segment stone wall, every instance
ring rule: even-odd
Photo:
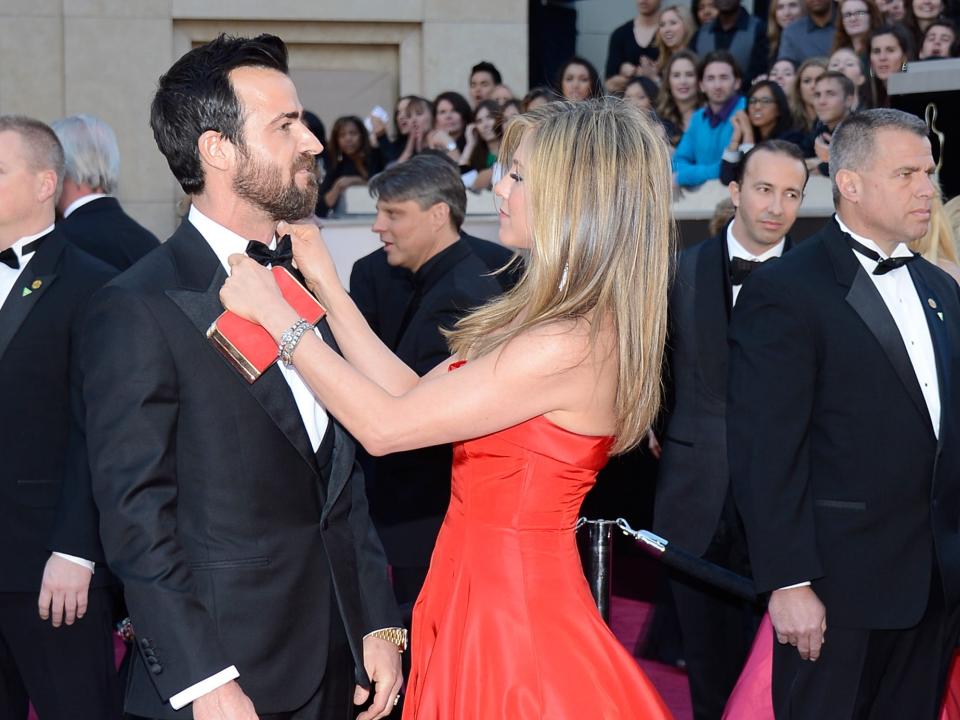
[[[366,115],[375,104],[391,111],[398,96],[415,93],[431,97],[448,88],[467,94],[469,68],[483,58],[494,62],[504,74],[504,81],[520,94],[526,89],[527,67],[526,3],[515,0],[269,0],[0,0],[0,114],[23,113],[49,122],[80,111],[97,115],[114,126],[122,150],[120,199],[129,212],[162,238],[173,232],[179,190],[153,140],[148,126],[149,104],[158,76],[181,54],[225,31],[236,34],[276,33],[289,44],[291,71],[305,107],[319,114],[329,129],[340,114]]]

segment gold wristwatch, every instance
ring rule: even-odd
[[[404,628],[393,627],[377,630],[368,634],[367,637],[375,637],[389,642],[393,644],[397,647],[398,651],[402,653],[406,650],[408,642],[408,631]]]

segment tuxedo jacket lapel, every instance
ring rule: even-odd
[[[166,293],[204,336],[212,323],[224,311],[219,299],[219,292],[228,275],[202,236],[188,221],[184,221],[174,236],[168,241],[175,260],[179,287]],[[236,373],[236,380],[249,391],[310,467],[317,472],[316,456],[289,387],[275,362],[255,383],[249,385]],[[208,345],[208,352],[217,353],[212,345]]]
[[[838,282],[849,288],[844,299],[859,316],[880,345],[884,354],[931,432],[933,431],[927,406],[901,334],[880,293],[848,246],[845,236],[835,221],[831,224],[834,232],[825,244],[831,257]]]
[[[712,240],[708,240],[701,248],[697,259],[694,308],[700,372],[705,384],[713,394],[725,400],[727,377],[727,333],[729,318],[729,299],[726,254],[725,231]]]
[[[58,232],[52,231],[44,240],[26,266],[0,309],[0,360],[32,309],[57,278],[56,270],[65,242]]]

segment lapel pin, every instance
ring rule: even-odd
[[[935,310],[938,307],[936,301],[932,298],[928,298],[928,304],[931,308]]]
[[[938,318],[942,321],[944,320],[944,316],[942,312],[937,312],[937,314]]]
[[[38,279],[37,279],[32,282],[31,287],[34,291],[35,290],[39,289],[42,285],[42,280]],[[931,306],[935,307],[935,304]]]
[[[28,287],[24,287],[22,291],[22,297],[25,297],[31,294],[32,294],[32,290]]]

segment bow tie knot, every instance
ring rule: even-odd
[[[249,242],[245,253],[252,259],[264,266],[281,266],[288,265],[293,258],[292,247],[292,242],[289,235],[285,235],[277,241],[276,249],[270,249],[265,243],[253,241]]]
[[[15,250],[11,247],[0,252],[0,262],[6,265],[10,268],[16,270],[20,268],[20,260]],[[44,236],[24,245],[21,250],[21,255],[24,257],[36,251],[42,240],[47,236]]]
[[[752,272],[766,261],[756,260],[751,260],[739,257],[733,257],[730,261],[729,273],[732,286],[740,286]]]
[[[864,245],[856,240],[848,234],[847,237],[848,243],[854,251],[878,263],[872,274],[877,275],[883,275],[895,269],[902,267],[915,259],[918,255],[914,253],[908,256],[881,258],[879,253]]]

